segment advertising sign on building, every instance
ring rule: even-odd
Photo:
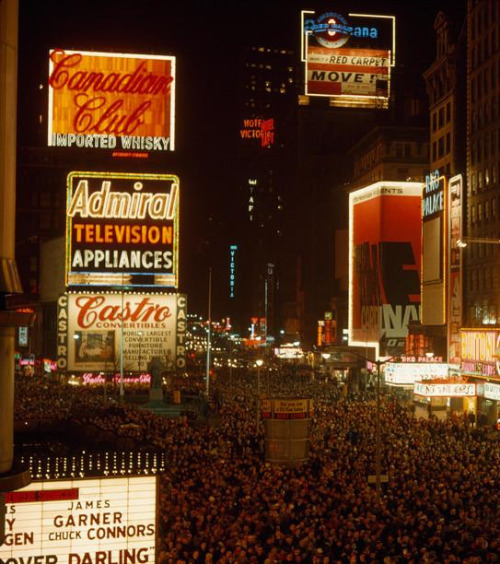
[[[36,563],[57,564],[114,563],[137,562],[154,564],[156,560],[155,538],[156,534],[156,477],[129,477],[59,481],[35,482],[19,490],[6,494],[5,517],[5,540],[0,546],[0,561],[7,563]]]
[[[105,372],[116,371],[120,365],[122,346],[124,370],[128,372],[146,370],[151,359],[158,356],[167,370],[180,369],[185,368],[186,296],[182,294],[116,294],[111,293],[79,294],[68,293],[60,296],[58,303],[58,370],[78,372]]]
[[[374,346],[380,356],[392,356],[404,353],[409,322],[419,320],[420,292],[421,227],[420,213],[422,184],[409,182],[379,182],[351,193],[349,197],[349,346]]]
[[[320,13],[305,11],[302,15],[302,58],[305,64],[305,95],[332,97],[333,105],[344,106],[387,108],[390,95],[391,68],[395,65],[395,16],[389,16],[358,14],[351,14],[347,17],[335,12]]]
[[[463,277],[461,265],[461,257],[462,249],[458,243],[462,236],[463,179],[461,174],[450,179],[448,183],[448,231],[449,235],[448,242],[448,304],[447,308],[448,348],[448,363],[456,366],[460,366],[460,329],[462,325],[462,307]]]
[[[446,295],[445,278],[448,265],[446,260],[445,243],[448,231],[447,217],[448,197],[446,178],[440,174],[438,169],[427,175],[422,198],[422,298],[422,323],[426,325],[444,325],[446,321]]]
[[[481,376],[490,378],[500,378],[500,331],[496,329],[462,329],[460,333],[461,335],[461,367],[463,374]]]
[[[167,56],[94,52],[52,49],[49,56],[48,101],[48,146],[92,148],[122,151],[174,151],[175,101],[175,57]]]
[[[397,362],[393,363],[387,363],[384,372],[386,384],[393,386],[404,386],[413,387],[414,383],[418,381],[430,380],[438,378],[446,378],[448,375],[448,364],[444,363],[430,363]]]
[[[163,287],[176,288],[178,281],[179,184],[179,179],[174,175],[98,172],[70,172],[67,182],[66,282],[67,287],[113,285],[118,286],[159,288]]]

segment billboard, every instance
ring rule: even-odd
[[[500,331],[496,329],[481,329],[463,329],[460,331],[461,341],[461,347],[460,351],[461,359],[461,367],[463,374],[472,375],[489,378],[500,379]]]
[[[157,477],[141,477],[114,478],[35,482],[19,490],[6,494],[5,540],[0,546],[0,561],[5,563],[36,562],[64,564],[140,562],[154,564],[156,560],[155,538],[156,534],[156,491]]]
[[[402,354],[405,350],[405,340],[408,333],[408,323],[419,320],[420,292],[421,223],[420,217],[422,184],[413,182],[378,182],[349,194],[349,346],[371,346],[376,348],[378,356],[390,356]]]
[[[58,370],[78,372],[103,372],[116,371],[121,364],[121,351],[123,346],[123,367],[126,372],[146,370],[152,357],[159,357],[166,369],[185,368],[186,296],[182,294],[164,294],[98,293],[92,294],[68,293],[60,296],[58,302]]]
[[[123,151],[174,151],[175,101],[175,57],[167,56],[77,51],[54,49],[49,52],[48,101],[48,146],[92,148]]]
[[[391,68],[395,66],[395,16],[356,14],[352,13],[347,17],[335,12],[321,13],[302,11],[302,41],[301,48],[303,61],[305,65],[305,95],[330,97],[332,105],[348,107],[362,107],[387,108],[390,96]]]
[[[133,288],[145,287],[158,288],[166,287],[176,288],[178,283],[179,184],[179,179],[175,175],[101,172],[77,172],[69,173],[67,180],[66,269],[66,283],[67,287],[112,285]]]

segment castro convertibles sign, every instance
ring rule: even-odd
[[[175,96],[175,57],[163,56],[76,51],[56,49],[50,51],[48,87],[49,95],[48,122],[48,146],[75,147],[133,151],[161,151],[174,150]]]
[[[95,564],[156,563],[155,539],[156,535],[156,477],[137,477],[35,482],[19,490],[5,494],[5,538],[0,547],[0,562],[7,564]]]
[[[58,368],[62,371],[87,372],[101,371],[106,372],[119,370],[121,360],[121,350],[123,346],[123,363],[125,372],[134,372],[147,369],[149,362],[157,356],[167,369],[185,368],[185,343],[187,308],[186,296],[182,294],[117,294],[110,293],[78,294],[68,293],[60,296],[58,302]]]
[[[178,259],[179,179],[173,175],[138,174],[97,172],[73,172],[68,175],[67,189],[66,284],[70,287],[86,285],[125,285],[131,287],[177,287],[178,277]]]

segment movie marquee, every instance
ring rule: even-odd
[[[49,56],[48,101],[48,145],[58,147],[74,147],[108,149],[120,151],[174,151],[175,103],[175,57],[167,56],[76,51],[52,49]]]
[[[0,546],[0,562],[15,564],[27,563],[62,564],[133,563],[156,563],[156,528],[157,478],[149,476],[35,482],[24,488],[5,494],[5,540]]]
[[[68,287],[87,285],[101,286],[116,285],[147,288],[176,288],[178,280],[179,179],[172,175],[136,174],[100,172],[73,172],[68,175],[67,197],[66,282]]]

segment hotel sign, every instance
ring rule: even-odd
[[[92,285],[96,286],[123,285],[130,287],[177,287],[178,273],[179,178],[171,175],[137,174],[98,172],[73,172],[68,175],[67,198],[66,271],[66,283],[68,287]]]
[[[48,122],[48,146],[115,149],[122,151],[174,151],[175,79],[175,57],[163,56],[76,51],[56,49],[50,51],[48,87],[49,95]]]

